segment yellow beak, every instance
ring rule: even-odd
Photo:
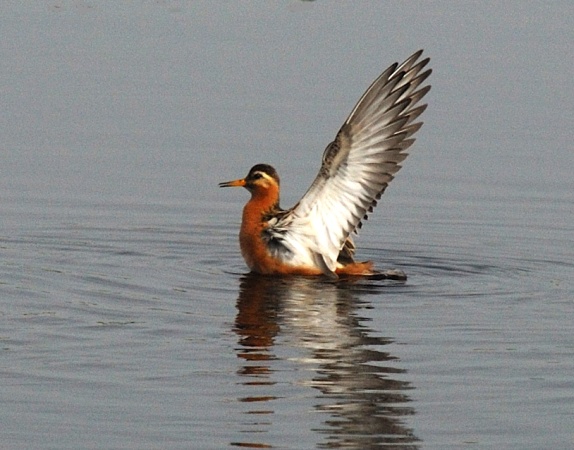
[[[219,187],[243,187],[247,184],[246,183],[245,179],[240,179],[236,180],[219,183]]]

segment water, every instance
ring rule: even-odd
[[[574,43],[572,6],[567,2],[464,5],[457,2],[432,5],[309,2],[226,4],[171,2],[116,3],[67,2],[1,6],[3,96],[0,193],[0,315],[2,448],[380,448],[574,448],[574,396],[574,225],[571,128],[573,97],[571,50]],[[255,162],[273,163],[283,177],[283,206],[294,204],[314,177],[322,150],[368,84],[383,68],[423,46],[432,58],[433,85],[419,138],[401,171],[357,240],[360,258],[374,260],[379,268],[398,267],[409,275],[407,283],[258,278],[248,275],[238,250],[237,233],[245,190],[219,190],[216,182],[243,176]]]

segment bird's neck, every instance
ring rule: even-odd
[[[259,212],[263,215],[267,214],[271,211],[279,209],[279,191],[278,187],[272,186],[266,189],[258,189],[253,191],[250,199],[246,206],[251,212]]]

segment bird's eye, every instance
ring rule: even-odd
[[[255,180],[262,178],[262,174],[258,172],[257,172],[253,174],[251,178]]]

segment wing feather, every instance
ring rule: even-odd
[[[319,174],[301,200],[270,229],[270,234],[280,238],[283,245],[294,252],[304,249],[309,253],[308,259],[313,261],[327,273],[335,270],[339,254],[342,250],[345,257],[351,257],[355,249],[349,234],[357,231],[374,207],[406,157],[406,150],[416,141],[412,136],[421,128],[422,122],[413,122],[426,110],[426,104],[417,104],[430,91],[430,85],[422,85],[431,73],[431,69],[424,70],[430,59],[419,60],[422,54],[421,49],[401,64],[394,63],[375,80],[353,109],[334,140],[325,149]]]

